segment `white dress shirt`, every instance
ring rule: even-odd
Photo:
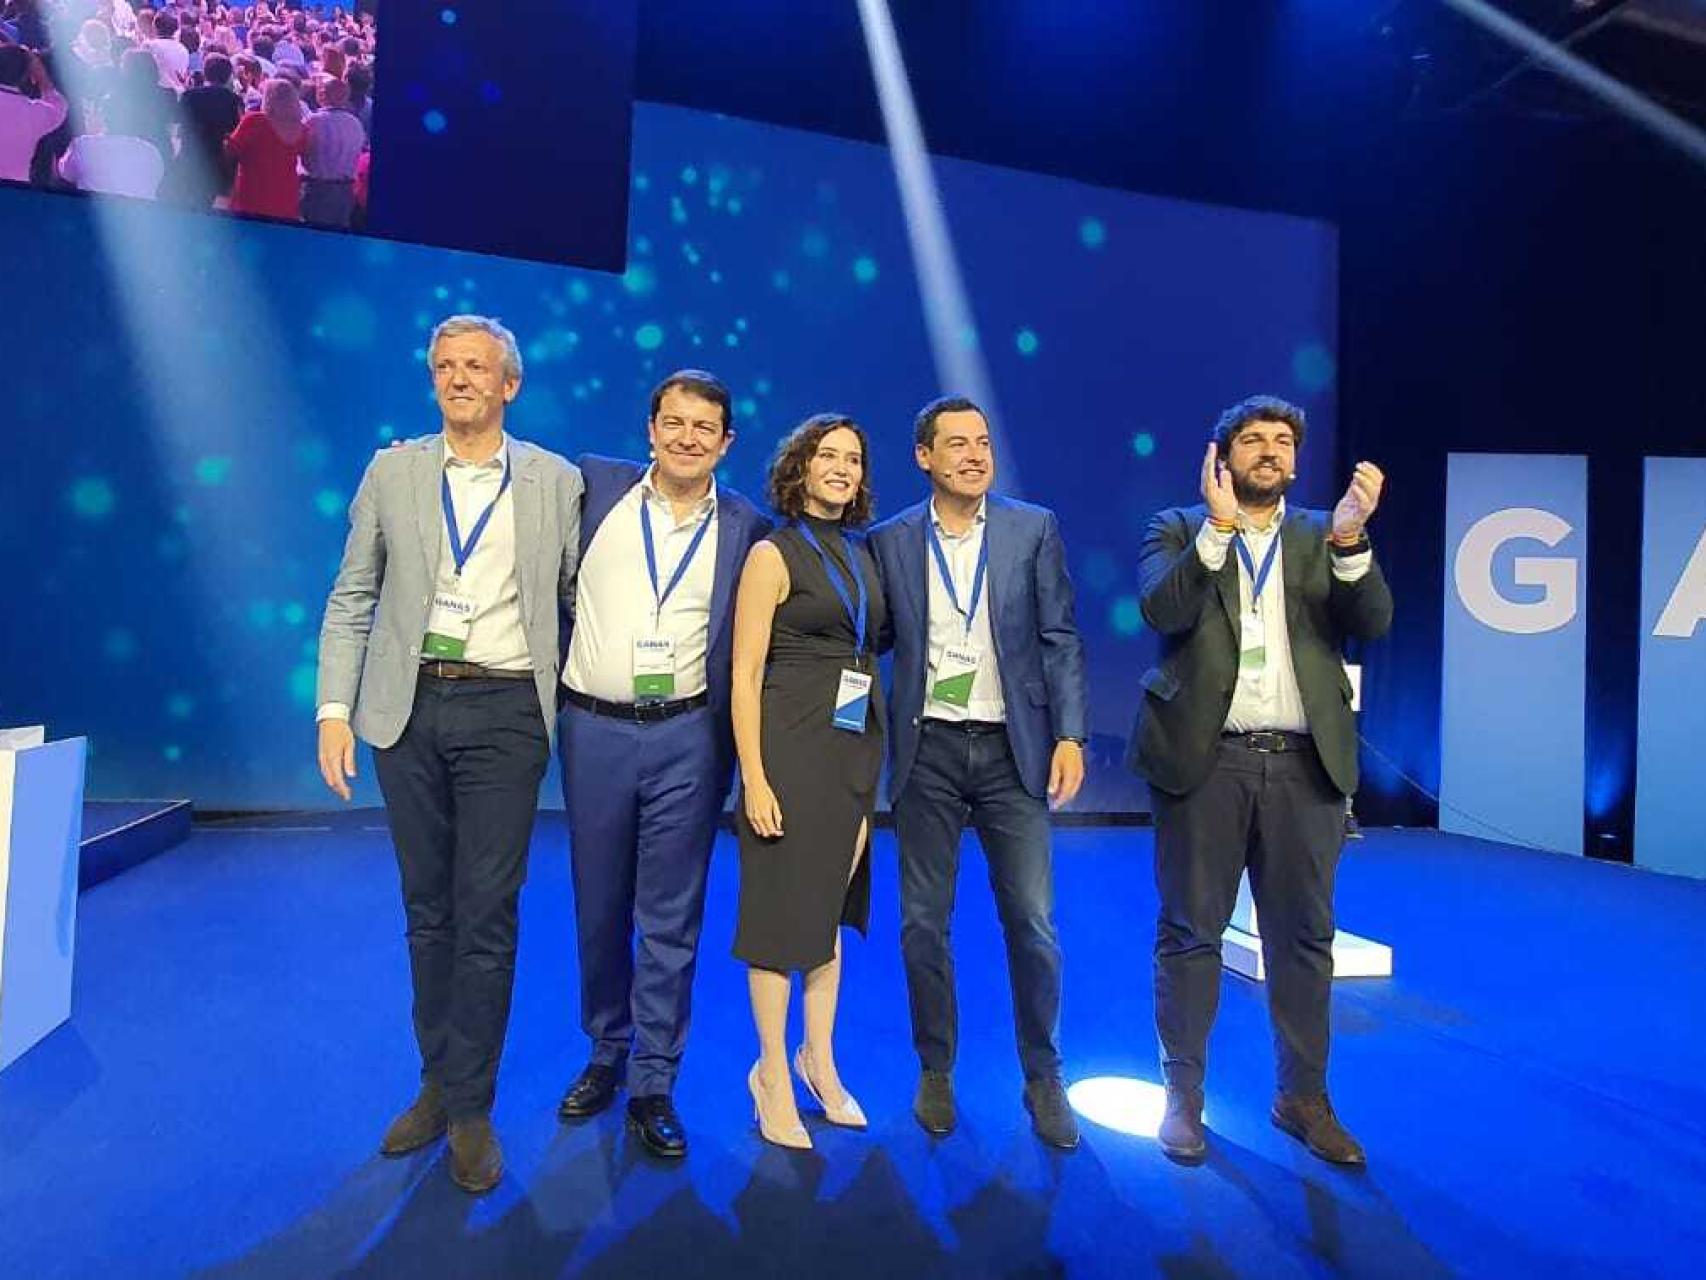
[[[437,590],[468,597],[475,603],[463,661],[502,670],[527,670],[532,667],[520,607],[515,555],[514,482],[513,474],[458,580],[447,524],[442,518]],[[460,537],[465,544],[478,520],[498,494],[508,462],[507,438],[501,436],[498,451],[484,463],[473,463],[457,457],[445,440],[444,460]]]
[[[675,698],[693,697],[707,690],[706,660],[717,541],[715,481],[705,496],[678,522],[669,501],[655,486],[655,467],[628,491],[603,521],[583,553],[577,578],[573,635],[562,682],[572,690],[608,702],[634,702],[633,641],[650,636],[670,638],[675,644]],[[647,568],[640,514],[643,504],[649,513],[656,557],[659,593],[668,585],[702,524],[710,523],[689,567],[659,611]]]
[[[512,475],[460,576],[456,575],[447,522],[439,515],[440,540],[436,591],[466,596],[474,603],[463,661],[501,670],[530,670],[531,664],[521,612],[516,572],[516,549]],[[443,444],[444,473],[448,478],[460,538],[465,543],[502,484],[508,456],[507,437],[501,437],[498,451],[486,462],[476,463],[456,457],[447,438]],[[329,701],[317,710],[317,720],[350,718],[348,705]]]
[[[1005,706],[992,630],[989,576],[987,572],[968,636],[965,615],[956,607],[944,583],[936,557],[926,541],[925,553],[928,596],[927,608],[929,652],[923,717],[948,721],[1005,722]],[[969,609],[977,562],[986,538],[987,499],[981,501],[969,530],[962,534],[950,534],[943,526],[933,497],[927,512],[949,566],[959,604]],[[930,695],[945,648],[951,645],[977,648],[980,658],[967,707],[961,708],[932,699]]]
[[[1240,645],[1240,669],[1224,731],[1235,733],[1274,731],[1310,732],[1292,660],[1286,616],[1283,546],[1275,546],[1287,514],[1283,497],[1271,520],[1261,529],[1240,509],[1237,532],[1221,532],[1205,521],[1195,542],[1198,555],[1211,574],[1221,571],[1235,539],[1242,538],[1258,572],[1271,546],[1275,556],[1260,599],[1259,619],[1263,628],[1264,662],[1254,670]],[[1372,567],[1372,551],[1349,556],[1330,556],[1332,574],[1343,583],[1359,581]],[[1254,583],[1249,569],[1240,556],[1239,583],[1240,620],[1251,615]]]

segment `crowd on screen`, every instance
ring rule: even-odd
[[[290,3],[227,5],[195,0],[138,8],[128,0],[0,0],[0,180],[113,194],[338,228],[360,227],[365,222],[372,122],[376,23],[372,8]]]

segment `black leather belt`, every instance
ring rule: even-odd
[[[1221,741],[1228,744],[1242,746],[1249,750],[1266,753],[1283,753],[1309,750],[1314,745],[1310,734],[1285,731],[1255,731],[1244,733],[1227,733],[1222,735]]]
[[[1006,723],[971,720],[951,720],[935,717],[924,717],[923,724],[927,727],[937,727],[957,731],[973,736],[1001,733],[1006,731]]]
[[[565,702],[596,715],[636,723],[648,723],[667,720],[708,705],[708,694],[704,692],[685,698],[667,701],[631,703],[605,701],[565,687],[562,694]]]
[[[434,678],[452,680],[486,679],[501,680],[534,680],[534,673],[529,669],[516,670],[496,669],[469,662],[437,659],[430,659],[420,662],[420,673]]]

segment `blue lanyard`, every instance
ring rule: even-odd
[[[501,498],[509,486],[511,475],[506,456],[502,478],[497,494],[475,523],[465,544],[460,538],[447,467],[441,475],[441,500],[447,527],[456,576],[460,577]]]
[[[851,544],[847,544],[851,572],[856,590],[857,605],[854,604],[840,569],[828,554],[810,527],[803,521],[796,521],[796,527],[818,555],[855,633],[856,641],[856,656],[864,655],[868,620],[868,603],[866,583],[858,568],[857,556]]]
[[[660,593],[654,537],[650,520],[648,500],[642,491],[640,516],[647,567],[658,613],[660,617],[664,604],[684,577],[714,518],[714,512],[708,513],[702,520],[688,547],[667,584]]]
[[[960,603],[946,556],[935,527],[935,520],[926,514],[927,538],[940,573],[942,581],[953,608],[965,618],[967,637],[971,634],[973,623],[980,601],[988,563],[988,538],[986,529],[980,545],[970,596],[969,607],[963,607]]]
[[[1252,581],[1252,608],[1257,607],[1263,590],[1270,574],[1280,543],[1280,532],[1277,528],[1258,572],[1253,557],[1241,533],[1235,538],[1235,544],[1243,564]]]

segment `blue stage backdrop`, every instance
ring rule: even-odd
[[[7,420],[15,454],[0,480],[0,538],[11,568],[0,722],[46,721],[55,735],[88,734],[92,795],[193,797],[203,808],[317,806],[329,802],[312,762],[315,640],[355,484],[374,448],[437,428],[422,350],[430,325],[452,310],[497,313],[520,334],[528,364],[513,430],[561,452],[641,453],[646,391],[661,374],[684,363],[714,368],[735,388],[739,433],[724,480],[756,494],[775,438],[813,410],[847,410],[873,432],[878,503],[890,513],[922,496],[909,441],[913,411],[939,391],[886,149],[672,108],[637,108],[628,271],[618,276],[175,214],[171,210],[0,192],[0,242],[7,244]],[[1092,663],[1094,764],[1080,810],[1140,809],[1145,797],[1118,765],[1143,663],[1135,550],[1155,508],[1195,500],[1202,444],[1219,409],[1256,390],[1301,401],[1313,417],[1297,496],[1315,504],[1333,500],[1336,234],[1323,223],[1132,195],[946,159],[938,173],[977,327],[1003,417],[1005,488],[1059,509]],[[481,198],[473,176],[419,200]],[[359,799],[377,801],[365,757]]]
[[[1585,785],[1586,624],[1583,613],[1587,516],[1587,458],[1580,456],[1453,453],[1448,458],[1445,564],[1447,583],[1444,626],[1439,829],[1581,855]]]
[[[1706,545],[1706,458],[1648,458],[1645,462],[1645,483],[1635,835],[1635,863],[1661,871],[1706,878],[1706,844],[1700,837],[1701,768],[1698,745],[1706,735]]]

